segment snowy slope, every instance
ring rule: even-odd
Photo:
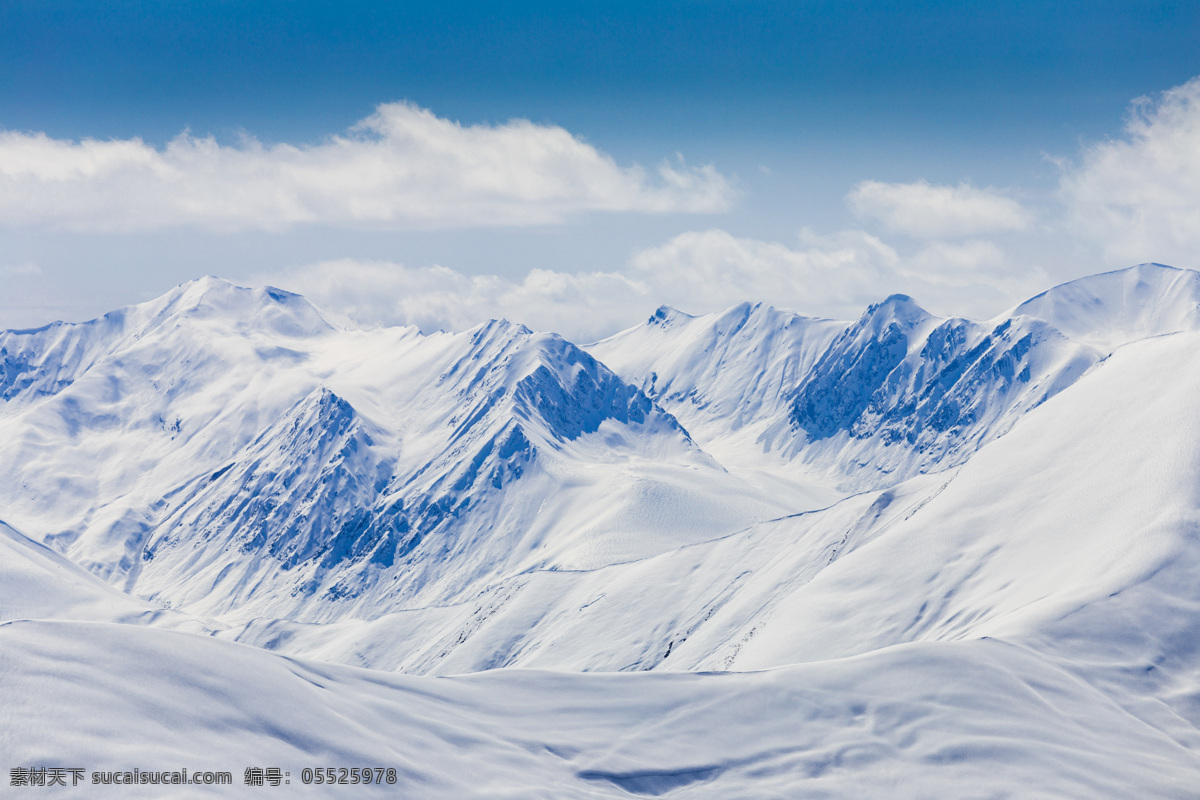
[[[1153,336],[1200,328],[1200,273],[1152,263],[1083,278],[1055,287],[1017,306],[1012,313],[1030,315],[1047,321],[1074,340],[1086,343],[1107,353],[1126,343]]]
[[[169,797],[243,797],[252,792],[286,793],[288,797],[539,798],[705,798],[854,797],[1191,798],[1200,775],[1196,752],[1139,721],[1094,689],[1030,650],[995,641],[904,646],[856,658],[754,673],[704,674],[650,673],[605,675],[508,670],[437,680],[304,662],[196,636],[103,623],[20,622],[0,625],[0,652],[5,653],[5,701],[0,707],[0,746],[12,766],[77,766],[89,770],[218,770],[232,772],[232,787],[171,787]],[[351,765],[396,768],[395,786],[305,787],[299,781],[303,768]],[[242,785],[244,769],[255,765],[289,772],[290,785],[259,789]],[[162,787],[86,787],[87,797],[162,797]]]
[[[150,626],[208,634],[214,629],[202,621],[189,616],[165,610],[116,590],[56,552],[30,539],[0,521],[0,624],[16,620],[59,620],[112,622]]]
[[[0,617],[4,702],[0,707],[0,747],[12,767],[80,767],[86,770],[218,770],[232,773],[232,787],[170,787],[170,797],[237,797],[251,790],[242,784],[245,767],[277,767],[289,773],[288,796],[327,797],[331,789],[300,784],[304,767],[355,765],[396,769],[396,785],[346,787],[354,796],[615,798],[656,796],[769,798],[799,794],[835,797],[1189,797],[1200,775],[1196,743],[1155,728],[1057,661],[1030,648],[994,639],[902,645],[851,658],[750,673],[569,674],[510,669],[441,680],[374,672],[285,658],[253,648],[140,624],[146,617],[92,606],[88,622]],[[71,595],[104,598],[116,592],[6,529],[9,548],[0,564],[2,609],[30,570],[40,572],[38,599]],[[162,787],[86,786],[88,797],[164,797]]]
[[[904,645],[852,658],[751,673],[573,674],[508,669],[454,678],[420,678],[308,662],[162,627],[172,612],[134,613],[117,592],[4,527],[5,558],[0,561],[0,645],[4,703],[0,705],[0,746],[11,768],[81,767],[88,782],[92,771],[155,770],[228,771],[231,786],[92,786],[76,789],[90,797],[237,797],[255,789],[243,785],[245,767],[276,767],[288,773],[287,796],[331,797],[331,788],[302,785],[303,768],[354,765],[396,769],[395,785],[339,787],[338,796],[617,798],[656,796],[769,798],[799,794],[835,797],[1189,797],[1200,774],[1195,742],[1177,740],[1126,710],[1057,662],[1028,648],[994,640]],[[20,596],[53,613],[30,619],[9,603]]]
[[[1061,639],[1066,643],[1099,634],[1115,651],[1136,628],[1120,630],[1114,612],[1137,596],[1144,631],[1157,631],[1168,655],[1196,637],[1195,622],[1176,617],[1168,609],[1197,604],[1200,594],[1182,578],[1200,566],[1200,499],[1194,478],[1200,468],[1200,421],[1193,404],[1200,386],[1200,335],[1180,334],[1129,345],[1073,388],[1026,416],[1010,434],[984,448],[924,505],[866,544],[842,556],[778,608],[775,637],[768,626],[739,656],[738,663],[747,667],[864,652],[901,641],[986,636],[1043,636],[1046,628],[1085,627]],[[1087,618],[1108,613],[1111,627],[1091,630]],[[1169,630],[1177,621],[1189,627],[1179,631]],[[802,614],[801,626],[788,620]]]

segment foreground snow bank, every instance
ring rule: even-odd
[[[210,638],[128,625],[24,620],[0,625],[5,704],[0,712],[0,746],[11,766],[59,766],[101,770],[213,770],[233,773],[233,787],[179,786],[174,797],[245,797],[254,790],[242,785],[245,767],[277,767],[291,774],[288,796],[331,797],[329,788],[300,785],[304,767],[393,767],[398,785],[344,787],[337,796],[447,798],[576,798],[660,796],[707,798],[848,797],[1193,797],[1200,778],[1197,753],[1148,726],[1088,685],[1025,648],[999,641],[904,645],[864,656],[755,673],[566,674],[531,671],[501,671],[451,678],[419,678],[301,661]],[[160,787],[89,787],[89,797],[151,797]]]

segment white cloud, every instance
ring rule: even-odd
[[[1066,207],[1068,225],[1075,234],[1102,247],[1110,264],[1123,265],[1153,260],[1189,267],[1200,267],[1200,77],[1153,98],[1141,98],[1133,103],[1124,138],[1098,143],[1085,149],[1078,165],[1068,165],[1060,183],[1060,196]]]
[[[576,342],[592,341],[643,321],[660,304],[667,303],[693,315],[723,310],[741,301],[759,301],[798,312],[843,319],[857,318],[867,305],[895,292],[909,293],[934,313],[989,317],[1045,287],[1045,273],[1011,267],[997,246],[985,240],[958,244],[932,243],[907,260],[875,236],[861,231],[844,231],[828,237],[802,231],[796,246],[736,237],[721,229],[683,233],[658,246],[637,252],[622,271],[573,273],[535,268],[518,281],[492,274],[470,276],[444,266],[410,267],[390,262],[345,260],[323,262],[276,274],[256,276],[254,283],[270,283],[302,294],[335,318],[355,325],[415,325],[424,330],[463,330],[488,319],[504,317],[538,330],[553,330]]]
[[[930,242],[909,256],[876,237],[860,230],[848,230],[824,237],[802,230],[797,246],[735,237],[719,230],[683,234],[658,247],[637,253],[628,270],[652,288],[655,296],[690,313],[720,310],[742,300],[760,301],[804,313],[847,319],[857,318],[867,305],[894,293],[909,294],[932,313],[987,318],[1046,287],[1047,274],[1035,267],[1014,263],[993,241],[975,240],[960,243]]]
[[[649,286],[618,272],[567,273],[535,268],[518,282],[496,275],[470,276],[443,266],[413,268],[389,262],[344,259],[314,264],[279,274],[258,276],[256,282],[276,285],[304,295],[335,319],[361,326],[415,325],[425,332],[440,330],[461,331],[488,319],[503,318],[523,323],[534,329],[555,331],[578,342],[593,340],[633,324],[654,309]]]
[[[990,189],[979,189],[962,183],[956,186],[933,185],[923,180],[910,183],[886,183],[870,180],[856,184],[847,196],[851,208],[858,215],[879,220],[888,230],[920,239],[946,239],[970,237],[988,233],[1027,230],[1031,225],[1031,214],[1016,201]]]
[[[943,315],[959,315],[987,318],[1045,289],[1055,282],[1042,267],[1012,257],[992,241],[975,239],[964,242],[929,242],[906,259],[902,272],[908,288],[907,293],[912,294],[930,310]]]
[[[981,268],[999,253],[984,242],[926,250],[912,270],[890,246],[863,231],[845,231],[829,237],[802,231],[797,246],[736,237],[720,229],[680,234],[661,245],[638,252],[622,271],[572,273],[535,268],[518,281],[495,275],[469,276],[444,266],[408,267],[397,263],[344,260],[325,262],[255,279],[301,293],[335,317],[363,326],[413,324],[424,330],[463,330],[487,319],[503,317],[540,330],[552,330],[578,342],[594,340],[643,321],[659,304],[667,303],[692,314],[720,311],[742,301],[763,301],[780,308],[836,318],[856,318],[868,304],[899,290],[913,295],[936,311],[990,316],[1016,299]]]
[[[734,193],[728,181],[711,166],[695,168],[664,162],[652,176],[639,166],[619,167],[611,157],[562,128],[517,119],[501,125],[464,126],[407,103],[386,104],[346,133],[312,146],[265,145],[247,136],[237,145],[221,145],[212,137],[196,138],[184,132],[160,150],[137,139],[114,141],[52,139],[43,133],[0,132],[0,225],[47,225],[82,230],[131,231],[190,224],[216,230],[279,230],[303,223],[399,228],[548,224],[588,211],[679,212],[719,212],[729,208]]]
[[[879,240],[863,232],[846,232],[829,238],[802,233],[800,247],[735,237],[722,230],[683,233],[659,246],[638,252],[623,271],[573,273],[535,268],[517,281],[494,275],[469,276],[444,266],[412,268],[397,263],[344,260],[324,262],[277,274],[256,276],[255,283],[271,283],[304,295],[336,317],[360,325],[415,324],[423,330],[463,330],[489,318],[507,318],[540,330],[554,330],[575,341],[592,341],[642,321],[664,302],[693,314],[720,311],[742,300],[765,301],[780,307],[827,315],[857,316],[868,302],[880,299],[883,284],[898,290],[897,255]]]
[[[919,274],[950,277],[977,274],[990,270],[1001,268],[1005,265],[1005,257],[1000,248],[992,241],[975,239],[962,242],[947,242],[937,241],[929,243],[911,257],[908,261],[909,270]]]
[[[886,283],[901,261],[894,250],[875,237],[860,231],[848,231],[823,238],[805,230],[800,236],[799,247],[733,236],[722,230],[684,233],[659,246],[639,252],[631,261],[630,272],[653,286],[667,302],[691,313],[721,310],[741,301],[760,301],[803,312],[837,316],[857,316],[865,303],[879,298],[878,287]]]

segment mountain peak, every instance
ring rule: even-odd
[[[662,327],[668,327],[681,320],[693,319],[691,316],[665,304],[658,307],[654,313],[647,321],[646,325]]]
[[[274,287],[247,288],[218,277],[208,275],[182,284],[157,299],[133,308],[144,311],[151,325],[160,324],[171,318],[206,319],[221,319],[242,330],[258,328],[285,336],[298,338],[317,335],[330,331],[332,327],[312,304],[300,295]]]
[[[488,341],[498,336],[507,336],[511,338],[520,337],[527,337],[533,334],[533,331],[523,324],[511,321],[505,318],[495,318],[478,324],[467,330],[473,342]]]
[[[895,322],[905,329],[910,329],[931,319],[931,315],[911,297],[904,294],[897,293],[889,296],[882,301],[869,306],[860,319],[860,323],[870,319],[881,329],[886,328],[888,324]]]
[[[863,346],[870,340],[887,340],[894,343],[900,340],[907,342],[918,340],[938,321],[910,297],[902,294],[893,294],[881,301],[868,306],[856,322],[847,328],[842,336],[848,346],[852,342],[856,348]]]

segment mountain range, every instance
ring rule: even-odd
[[[290,766],[395,765],[413,797],[687,797],[1191,797],[1200,776],[1200,424],[1200,273],[1150,264],[1064,283],[988,321],[936,317],[902,294],[882,299],[853,321],[822,320],[752,303],[700,317],[662,306],[642,325],[584,346],[500,320],[459,333],[339,328],[299,295],[205,278],[91,322],[0,332],[0,626],[6,699],[0,745],[16,765],[69,757],[98,765],[137,751],[151,764],[200,756],[241,767],[247,753]]]

